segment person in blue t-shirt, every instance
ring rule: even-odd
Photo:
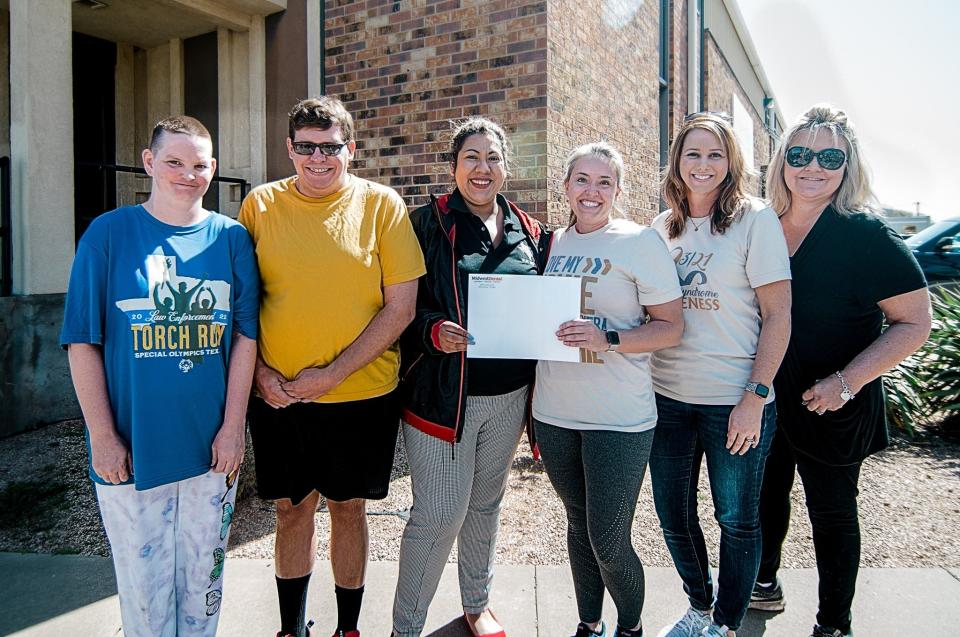
[[[203,209],[202,200],[216,169],[210,133],[192,117],[171,117],[158,123],[141,158],[152,181],[151,195],[143,205],[121,207],[96,218],[79,242],[69,284],[61,343],[68,351],[72,379],[87,426],[90,472],[114,559],[124,632],[128,637],[179,634],[215,635],[221,602],[224,557],[236,491],[234,485],[245,450],[245,415],[256,356],[260,280],[252,242],[245,228],[232,219]]]

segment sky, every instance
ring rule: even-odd
[[[865,157],[872,171],[875,192],[883,205],[915,212],[918,200],[920,213],[940,218],[960,216],[960,9],[958,0],[736,0],[788,127],[811,105],[827,101],[845,110],[857,129]]]

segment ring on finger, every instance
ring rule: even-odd
[[[816,410],[816,414],[819,416],[821,416],[825,413],[825,409],[821,408]]]

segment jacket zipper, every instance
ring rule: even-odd
[[[416,366],[423,358],[425,354],[421,352],[407,370],[402,380],[406,380],[406,379],[410,374]]]
[[[453,287],[457,312],[458,324],[463,326],[462,314],[460,308],[458,285],[458,280],[456,268],[456,259],[454,242],[444,230],[444,227],[437,203],[434,199],[434,209],[437,216],[438,225],[442,232],[446,237],[451,246],[451,278]],[[451,444],[452,459],[455,459],[455,445],[460,433],[460,420],[462,408],[465,365],[465,352],[460,352],[461,362],[458,397],[458,402],[454,433],[454,440]]]

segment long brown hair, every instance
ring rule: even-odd
[[[712,232],[723,234],[741,212],[749,207],[750,201],[745,178],[752,172],[746,164],[730,123],[722,115],[701,113],[693,116],[685,122],[670,148],[669,160],[663,174],[661,184],[663,198],[672,211],[666,224],[670,238],[675,238],[683,233],[689,213],[686,185],[683,181],[679,167],[685,138],[692,130],[701,129],[710,132],[721,142],[728,158],[728,174],[719,186],[720,192],[713,206],[710,224]]]

